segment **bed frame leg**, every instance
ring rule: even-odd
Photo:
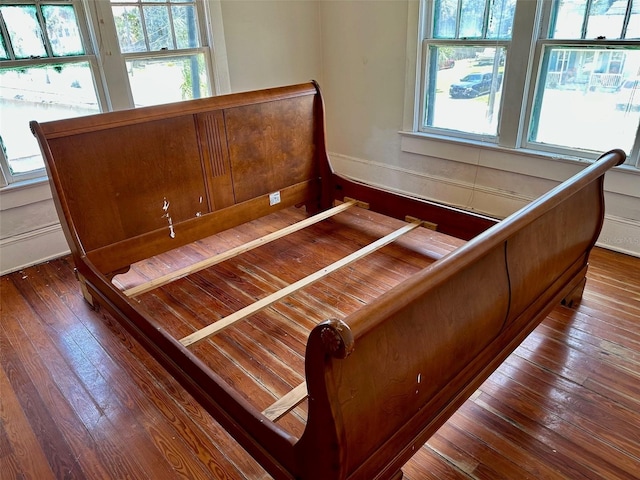
[[[561,301],[561,304],[570,308],[579,303],[582,298],[584,290],[586,283],[586,277],[583,277],[576,287]]]
[[[75,269],[75,275],[80,284],[82,294],[84,298],[91,307],[93,309],[97,311],[99,308],[98,304],[94,302],[94,300],[88,289],[86,285],[86,279]]]
[[[403,476],[403,474],[402,470],[398,470],[395,474],[391,476],[390,480],[402,480]]]

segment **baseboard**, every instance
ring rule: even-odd
[[[495,218],[503,218],[534,200],[535,198],[509,191],[497,189],[449,177],[445,177],[405,168],[332,153],[331,158],[332,165],[337,173],[341,174],[376,187],[436,202],[440,202],[466,210],[491,216]]]
[[[605,219],[601,234],[596,244],[598,246],[629,255],[640,257],[640,222],[634,220],[607,215],[605,215]]]
[[[29,232],[15,236],[6,238],[0,240],[0,276],[9,273],[62,256],[70,252],[69,248],[59,223],[49,226],[45,227]]]
[[[529,203],[534,199],[514,192],[496,189],[454,179],[357,158],[331,153],[332,165],[337,173],[365,182],[373,186],[380,187],[400,193],[447,204],[497,218],[503,218]],[[606,214],[602,231],[597,243],[598,246],[622,253],[640,257],[640,220],[629,219]],[[614,205],[611,209],[616,210]]]

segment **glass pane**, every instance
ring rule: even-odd
[[[148,106],[210,96],[204,58],[202,54],[185,56],[169,57],[142,60],[138,59],[127,61],[127,70],[129,74],[129,80],[134,100],[135,106]]]
[[[631,14],[625,37],[627,39],[636,39],[640,38],[640,0],[636,0],[633,4],[632,14]]]
[[[174,49],[174,45],[170,28],[170,24],[167,6],[144,6],[143,11],[149,44],[150,51],[157,51],[163,49]]]
[[[591,7],[587,26],[586,38],[591,39],[599,37],[604,37],[608,39],[616,39],[621,38],[623,24],[627,6],[625,1],[612,2],[599,0],[594,0]]]
[[[140,17],[140,12],[137,7],[123,6],[113,6],[112,8],[121,51],[123,53],[147,51],[147,47]]]
[[[470,38],[481,38],[483,34],[483,26],[485,14],[485,0],[461,0],[461,10],[459,38],[463,37]]]
[[[9,55],[7,50],[4,36],[0,34],[0,59],[4,60],[9,59]]]
[[[586,10],[587,0],[559,0],[556,5],[555,20],[555,25],[550,38],[582,39],[582,27]]]
[[[456,0],[436,0],[434,10],[434,38],[456,38],[457,13],[458,1]]]
[[[43,163],[37,143],[30,131],[28,123],[32,120],[48,121],[90,114],[100,112],[94,87],[94,82],[88,61],[87,62],[53,66],[38,66],[16,69],[0,69],[0,135],[3,140],[12,173],[17,174],[43,168]]]
[[[71,5],[43,5],[42,11],[49,40],[52,50],[53,56],[82,55],[85,53],[82,43],[74,7]]]
[[[510,39],[512,34],[512,30],[515,11],[515,0],[495,0],[491,3],[488,28],[486,37],[491,38]]]
[[[543,74],[543,88],[539,89],[535,104],[529,140],[533,142],[556,145],[571,148],[592,150],[599,152],[614,148],[623,148],[629,154],[635,137],[640,117],[640,97],[637,93],[637,77],[640,67],[640,49],[601,50],[595,49],[548,48],[545,54],[546,70]]]
[[[185,6],[173,6],[172,9],[174,28],[176,37],[177,47],[181,49],[188,48],[196,48],[200,46],[196,17],[196,11],[194,5],[187,5]]]
[[[34,57],[46,57],[47,55],[43,41],[43,33],[37,18],[35,6],[0,6],[0,10],[5,22],[16,59],[20,59]]]
[[[431,46],[429,53],[429,77],[425,126],[455,130],[469,133],[496,136],[497,130],[505,53],[503,47],[487,49],[471,46]]]

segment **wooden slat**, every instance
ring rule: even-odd
[[[201,261],[189,266],[180,269],[139,285],[128,289],[123,292],[127,296],[132,297],[142,294],[181,278],[227,260],[258,247],[312,225],[346,210],[352,206],[356,205],[357,201],[350,201],[342,204],[272,233],[231,249],[213,257]]]
[[[302,383],[272,404],[262,412],[269,420],[276,421],[301,403],[308,395],[307,391],[306,382],[302,382]]]
[[[244,308],[181,339],[180,342],[185,346],[189,346],[210,336],[232,325],[236,322],[246,317],[263,309],[298,290],[315,282],[335,271],[360,259],[392,242],[403,235],[420,226],[422,222],[417,220],[401,228],[336,262]]]

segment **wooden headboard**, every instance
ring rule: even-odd
[[[320,207],[320,177],[330,172],[325,148],[323,110],[315,82],[296,86],[203,99],[136,110],[131,110],[40,124],[32,121],[31,126],[47,159],[48,175],[57,186],[53,194],[64,212],[63,225],[67,239],[75,255],[87,255],[103,273],[114,273],[141,259],[185,244],[264,215],[276,209],[304,203],[312,212]],[[57,197],[57,192],[64,192],[64,198]],[[225,208],[237,207],[226,213]]]

